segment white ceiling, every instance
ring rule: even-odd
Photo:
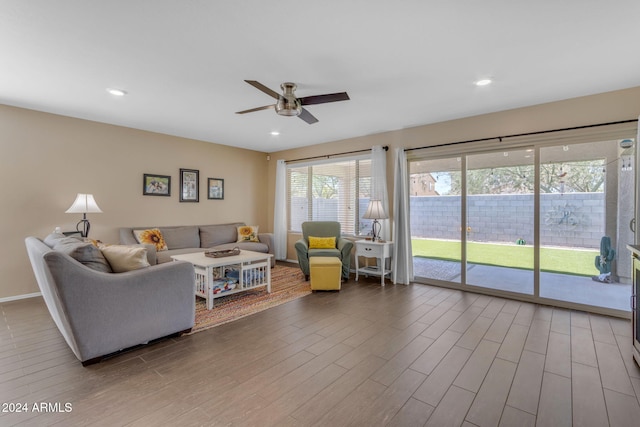
[[[225,1],[203,0],[0,0],[0,103],[267,152],[337,140],[640,85],[640,39],[638,35],[640,0],[463,0],[449,1],[403,0],[245,0]],[[298,84],[297,96],[347,91],[352,100],[306,107],[320,121],[312,126],[295,117],[279,117],[272,109],[239,116],[233,112],[269,104],[274,100],[242,80],[256,80],[279,92],[279,84],[287,80]],[[129,94],[121,99],[107,93],[106,87],[124,88]],[[476,87],[473,82],[486,76],[495,80],[491,86]],[[276,137],[269,134],[276,129],[282,134]]]

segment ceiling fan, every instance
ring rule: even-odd
[[[269,95],[277,100],[276,104],[273,104],[246,110],[237,112],[236,114],[243,114],[273,108],[275,108],[276,114],[284,116],[297,116],[310,125],[319,121],[307,110],[302,106],[319,104],[340,101],[345,101],[350,99],[346,92],[320,95],[316,95],[299,98],[295,97],[296,84],[289,82],[282,83],[280,86],[283,92],[281,95],[256,81],[252,80],[244,80],[249,84]]]

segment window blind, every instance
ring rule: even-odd
[[[306,221],[340,221],[342,233],[348,235],[358,235],[367,230],[370,222],[361,218],[365,211],[371,194],[371,161],[370,156],[352,158],[344,158],[300,164],[287,165],[287,192],[288,230],[294,232],[301,232],[301,224]]]

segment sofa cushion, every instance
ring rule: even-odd
[[[341,259],[341,252],[337,249],[309,249],[308,252],[308,257],[310,258],[314,256],[323,256],[327,257],[328,256],[337,257]]]
[[[152,228],[154,229],[135,230],[133,232],[136,239],[140,244],[150,244],[155,245],[156,249],[158,252],[167,250],[168,248],[166,243],[162,232],[157,228]]]
[[[66,254],[77,260],[77,261],[94,270],[109,273],[114,272],[110,264],[101,251],[101,250],[89,242],[85,242],[77,238],[71,237],[63,237],[61,238],[55,239],[54,245],[52,249]]]
[[[174,227],[160,228],[168,249],[196,248],[200,248],[200,241],[199,228],[196,226],[185,226],[183,227]]]
[[[205,248],[209,248],[217,246],[221,244],[236,242],[237,240],[237,227],[245,224],[239,223],[235,223],[231,224],[214,225],[200,226],[200,247]]]
[[[237,242],[259,242],[258,235],[258,226],[241,225],[237,227]]]
[[[101,247],[102,252],[115,273],[120,273],[135,270],[142,268],[149,267],[150,265],[147,259],[147,249],[141,246],[115,245],[106,245]]]

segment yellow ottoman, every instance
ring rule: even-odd
[[[319,257],[317,256],[309,258],[310,272],[310,282],[311,290],[341,290],[341,275],[342,263],[338,257]]]

